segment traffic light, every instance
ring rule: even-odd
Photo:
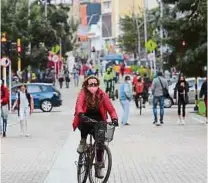
[[[21,40],[19,39],[17,39],[17,51],[19,55],[22,51],[21,46]]]
[[[8,56],[10,51],[10,42],[8,42],[7,35],[5,32],[3,34],[2,32],[1,41],[1,54],[4,56]]]
[[[182,46],[186,46],[187,44],[185,40],[182,41]]]

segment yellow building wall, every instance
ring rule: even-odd
[[[117,37],[116,32],[117,30],[118,32],[118,28],[115,27],[118,26],[120,17],[122,17],[126,15],[132,15],[133,11],[137,14],[142,15],[143,7],[143,0],[112,0],[112,35],[113,37]]]

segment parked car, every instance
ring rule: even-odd
[[[44,112],[50,112],[53,108],[54,107],[58,107],[62,105],[61,93],[51,84],[41,83],[26,83],[27,89],[29,93],[33,96],[34,100],[34,108],[36,109],[40,109]],[[12,105],[15,102],[17,93],[19,88],[21,85],[22,84],[17,84],[12,87],[11,97],[12,101]]]
[[[189,86],[189,91],[188,95],[189,99],[189,104],[194,104],[195,102],[195,78],[187,78],[186,81],[188,82]],[[173,100],[174,94],[174,89],[176,84],[175,82],[169,86],[169,90],[170,98],[165,98],[164,101],[164,107],[167,108],[171,108],[174,104]],[[199,78],[201,77],[197,78],[197,93],[199,94],[201,87],[205,79],[206,78]],[[149,99],[149,103],[152,104],[152,101],[153,97],[151,93],[150,94]]]

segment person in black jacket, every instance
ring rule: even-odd
[[[185,78],[182,74],[179,78],[178,82],[176,84],[174,91],[174,99],[178,98],[178,115],[179,119],[178,120],[178,124],[180,124],[184,125],[185,123],[185,118],[186,112],[185,114],[186,105],[188,102],[188,97],[189,87],[188,82],[186,82]],[[181,104],[182,106],[182,119],[181,116]]]
[[[206,79],[202,85],[200,92],[200,97],[201,99],[204,95],[204,99],[206,110],[206,118],[207,116],[207,102],[208,104],[207,97],[207,77]]]

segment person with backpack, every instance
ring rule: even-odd
[[[27,132],[27,121],[29,114],[30,116],[34,108],[34,103],[32,95],[27,92],[27,89],[25,85],[23,83],[20,87],[20,90],[17,94],[16,99],[13,105],[12,109],[13,109],[14,111],[17,106],[18,114],[20,122],[21,135],[24,136],[28,137],[30,135]]]
[[[162,72],[159,71],[157,74],[157,77],[154,78],[152,85],[153,102],[153,108],[154,120],[153,124],[156,124],[156,126],[159,126],[165,122],[163,122],[164,112],[164,98],[166,94],[165,95],[164,91],[168,91],[168,84],[164,77],[163,78]],[[157,114],[157,105],[159,102],[160,110],[160,121],[158,121]]]
[[[1,118],[3,122],[3,137],[6,137],[7,124],[8,116],[8,110],[9,96],[9,92],[7,87],[5,85],[4,87],[4,82],[5,81],[1,80]]]
[[[135,104],[138,109],[139,107],[138,103],[139,97],[143,97],[144,85],[142,81],[141,77],[139,77],[137,82],[136,82],[134,87],[135,97]],[[144,105],[144,101],[143,99],[143,103]]]
[[[182,74],[179,78],[177,83],[176,84],[174,91],[174,99],[178,98],[178,118],[179,116],[178,122],[179,126],[180,124],[184,125],[185,123],[185,116],[186,112],[185,114],[186,104],[188,103],[188,99],[189,85],[187,81],[186,81],[184,76]],[[182,119],[181,116],[181,104],[182,106]]]

